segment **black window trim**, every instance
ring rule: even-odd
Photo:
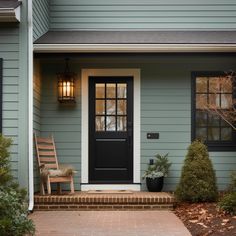
[[[225,76],[225,72],[223,71],[193,71],[191,74],[191,79],[192,77],[191,84],[191,141],[194,141],[196,136],[196,126],[195,128],[196,120],[196,77],[204,77]],[[236,151],[236,132],[234,129],[233,131],[233,140],[232,142],[228,142],[220,143],[219,141],[213,142],[207,142],[206,144],[208,148],[208,151]]]

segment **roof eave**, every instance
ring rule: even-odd
[[[219,52],[223,53],[224,52],[229,53],[236,52],[236,44],[34,44],[34,53],[61,53],[65,52],[69,53],[82,52],[94,53],[111,52],[117,53],[118,52],[134,52],[132,53],[138,52],[142,53],[146,52],[155,53],[166,53],[201,52]]]
[[[20,22],[20,4],[18,7],[14,8],[0,8],[0,22]]]

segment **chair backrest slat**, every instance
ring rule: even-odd
[[[40,162],[43,163],[55,163],[55,158],[45,157],[40,157]]]
[[[39,151],[40,149],[45,150],[54,150],[54,146],[52,145],[43,145],[39,144],[38,147]]]
[[[58,169],[58,164],[56,151],[53,136],[47,138],[43,137],[37,137],[35,133],[35,140],[36,150],[38,162],[39,168],[43,163],[45,167],[51,169]]]
[[[39,155],[40,157],[43,156],[51,156],[55,157],[55,152],[53,151],[39,151]]]
[[[43,137],[37,137],[38,144],[39,143],[47,143],[50,144],[48,143],[52,144],[53,142],[52,137],[47,138]]]

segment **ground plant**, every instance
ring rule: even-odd
[[[26,192],[24,189],[20,189],[17,183],[13,179],[13,177],[10,171],[10,157],[9,148],[11,144],[11,140],[0,135],[0,235],[5,236],[13,236],[34,235],[35,229],[33,223],[30,219],[27,218]]]
[[[220,200],[218,205],[220,209],[232,215],[236,215],[236,172],[233,172],[231,176],[231,183],[229,187],[229,192],[224,195],[221,200]]]

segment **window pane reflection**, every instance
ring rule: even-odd
[[[230,78],[224,77],[222,79],[221,87],[222,87],[221,89],[223,93],[231,93],[232,91],[232,80]]]
[[[206,126],[207,124],[207,112],[203,111],[196,111],[196,122],[197,126]]]
[[[116,113],[116,101],[114,100],[106,100],[106,114],[111,115],[115,115]]]
[[[116,129],[116,117],[114,116],[107,116],[106,119],[106,131],[115,131]]]
[[[96,86],[95,91],[96,89],[95,93],[96,91],[96,98],[104,98],[105,96],[105,84],[103,84],[97,83]]]
[[[118,100],[117,103],[117,107],[118,105],[117,110],[117,114],[120,115],[126,115],[126,100]]]
[[[125,83],[123,84],[119,83],[121,84],[117,84],[117,97],[120,98],[126,98],[127,88],[126,89],[127,85]]]
[[[220,139],[220,129],[218,128],[214,128],[208,127],[208,140],[211,141],[219,141]]]
[[[197,94],[196,97],[196,108],[199,109],[203,109],[204,107],[205,105],[206,107],[207,101],[207,95],[205,94]]]
[[[198,139],[202,141],[205,141],[207,137],[207,129],[205,128],[197,128],[196,131],[196,139]]]
[[[209,126],[219,126],[220,124],[220,117],[219,116],[215,114],[209,113],[208,116],[209,122]]]
[[[213,107],[220,108],[220,95],[218,94],[209,94],[209,103],[210,107]]]
[[[226,128],[222,128],[221,131],[221,140],[226,141],[231,141],[232,139],[232,129],[228,127],[224,127]]]
[[[95,127],[96,127],[96,131],[105,131],[105,120],[104,116],[96,116]]]
[[[221,94],[221,108],[225,109],[229,108],[228,109],[232,108],[232,95],[230,94]]]
[[[210,77],[209,80],[209,92],[212,93],[210,92],[215,93],[220,92],[220,88],[219,77]]]
[[[208,81],[207,77],[198,77],[200,78],[196,78],[196,92],[201,93],[206,93],[207,91],[207,81]]]
[[[124,117],[117,117],[117,131],[126,131],[127,129],[127,123],[126,116],[122,116]]]
[[[111,83],[107,83],[106,86],[107,88],[106,89],[107,95],[106,93],[107,98],[115,98],[116,96],[116,84],[114,83],[109,84]]]
[[[105,101],[103,100],[96,100],[96,115],[101,115],[105,114]]]

